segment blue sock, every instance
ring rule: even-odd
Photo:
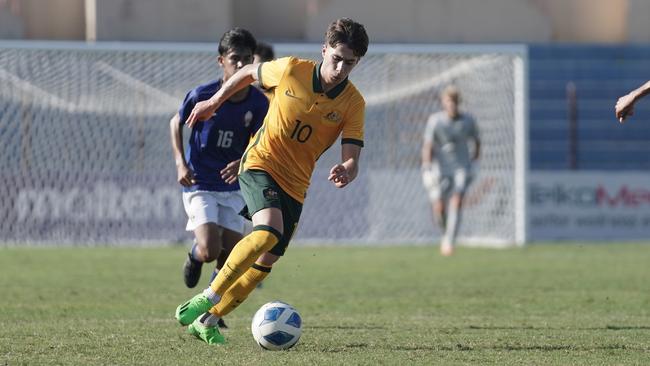
[[[212,273],[209,283],[211,284],[216,277],[218,273],[218,269],[215,268]]]

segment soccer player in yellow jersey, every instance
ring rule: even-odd
[[[253,138],[242,157],[239,180],[247,211],[253,222],[253,231],[236,244],[222,269],[209,287],[177,308],[175,317],[183,325],[189,325],[192,333],[209,344],[224,343],[223,338],[216,327],[201,323],[199,316],[207,311],[218,317],[226,315],[246,299],[249,294],[269,273],[273,264],[283,255],[297,226],[305,197],[317,159],[341,136],[341,162],[330,169],[328,178],[338,189],[346,186],[357,177],[360,152],[363,145],[365,102],[359,91],[348,79],[349,74],[368,50],[368,38],[364,26],[348,18],[341,18],[330,24],[326,33],[321,63],[290,57],[282,58],[257,65],[247,65],[234,74],[210,99],[197,103],[185,123],[191,127],[211,117],[233,93],[258,80],[263,88],[273,91],[274,95],[263,125]]]

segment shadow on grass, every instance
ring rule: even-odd
[[[346,344],[342,347],[322,348],[318,348],[318,352],[335,353],[352,352],[363,349],[364,352],[373,349],[403,352],[423,351],[428,352],[448,352],[487,351],[538,351],[545,352],[568,351],[578,352],[609,351],[623,350],[630,351],[639,351],[646,352],[650,350],[650,347],[633,347],[622,344],[611,344],[588,346],[582,346],[566,344],[548,345],[525,345],[509,344],[490,346],[472,346],[459,343],[453,346],[447,345],[395,345],[384,347],[380,345],[372,345],[365,343],[355,343],[351,344]]]
[[[389,328],[383,326],[363,325],[334,325],[332,326],[313,326],[305,327],[305,329],[325,329],[350,330],[385,330]]]
[[[476,351],[481,350],[504,351],[543,351],[547,352],[560,351],[595,351],[628,350],[647,351],[648,347],[630,347],[623,344],[612,344],[592,346],[580,346],[563,344],[555,345],[515,345],[509,344],[493,346],[472,346],[459,344],[452,346],[417,345],[402,346],[398,345],[387,348],[392,351]]]
[[[545,327],[523,326],[481,326],[471,325],[464,329],[486,330],[535,330],[533,329],[543,330],[596,330],[600,331],[605,330],[650,330],[650,326],[629,326],[607,325],[604,327],[585,327],[581,328],[565,327]],[[462,329],[464,328],[447,328],[450,329]]]

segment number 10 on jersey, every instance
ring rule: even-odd
[[[291,135],[291,138],[296,140],[301,143],[305,143],[310,137],[313,131],[312,127],[311,126],[307,124],[303,124],[303,122],[299,120],[296,120],[296,125]]]

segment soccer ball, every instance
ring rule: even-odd
[[[253,337],[259,346],[267,350],[283,350],[288,349],[295,345],[301,336],[301,330],[302,320],[297,310],[290,305],[280,301],[273,301],[263,305],[254,315],[251,326]]]

